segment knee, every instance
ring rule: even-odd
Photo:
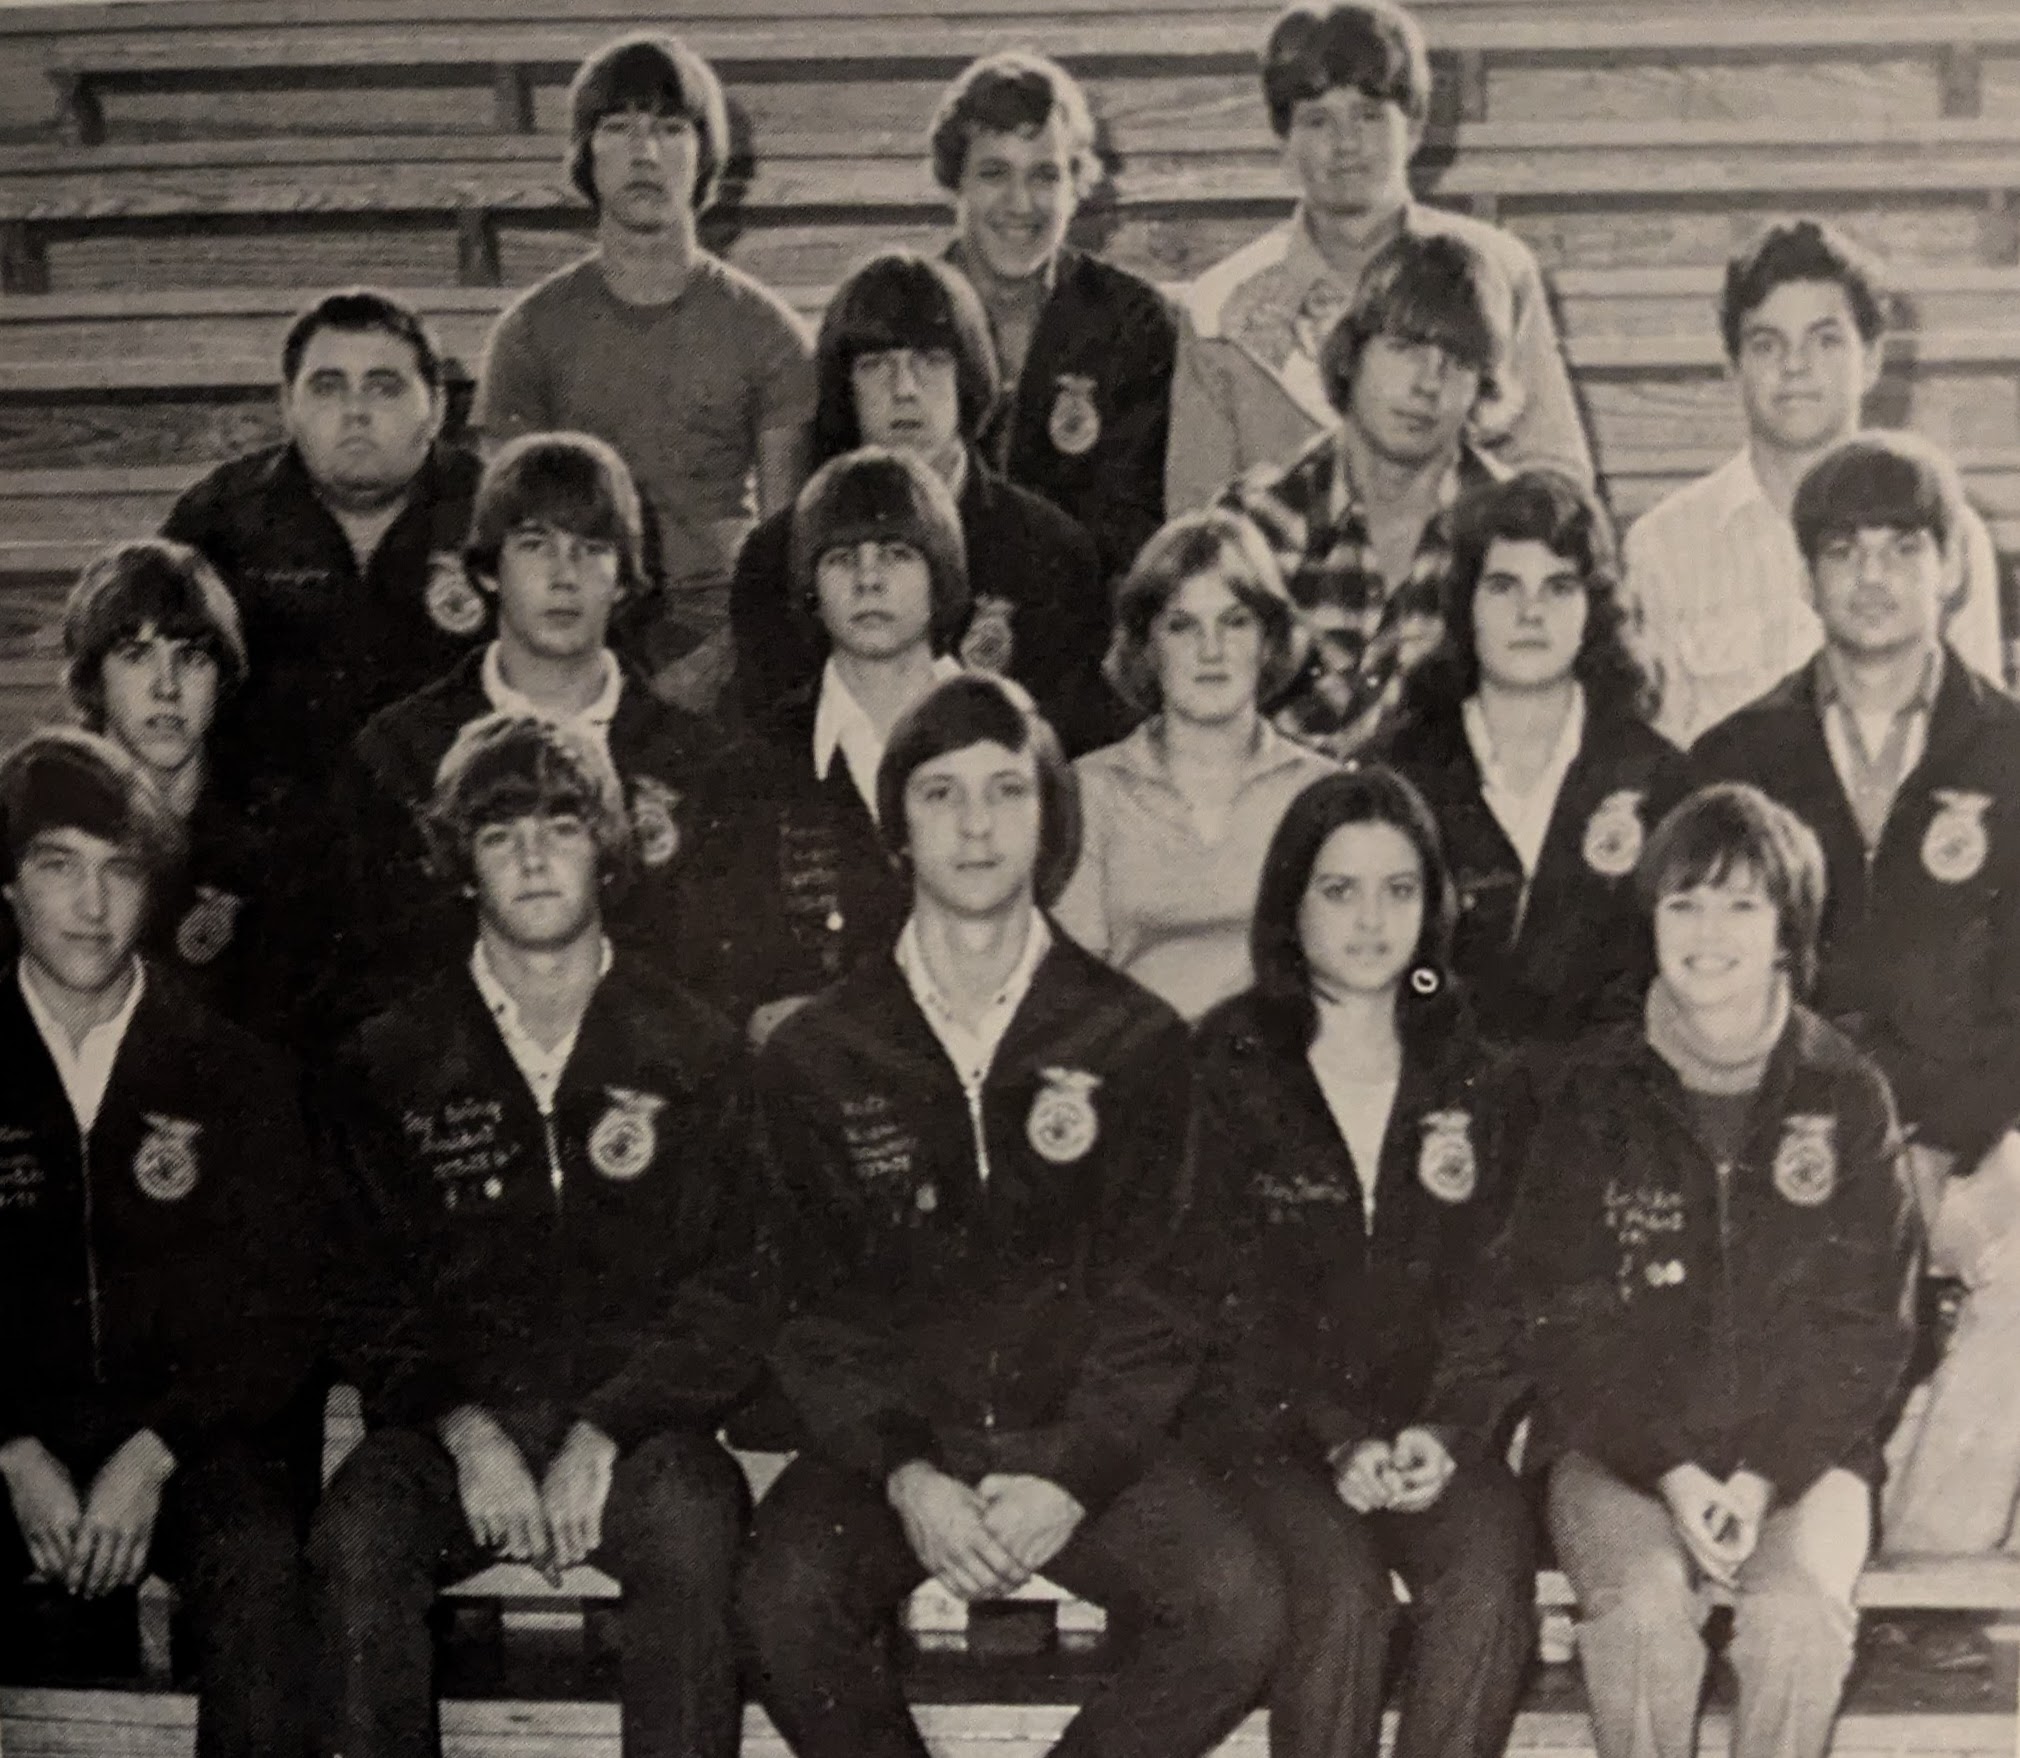
[[[683,1575],[714,1574],[727,1585],[748,1514],[748,1490],[735,1461],[710,1437],[670,1432],[650,1437],[620,1457],[613,1476],[608,1524],[623,1553],[620,1566],[630,1574],[658,1571]]]
[[[778,1530],[767,1532],[761,1527],[753,1542],[745,1549],[735,1575],[734,1608],[739,1635],[747,1650],[760,1657],[793,1655],[812,1633],[830,1630],[843,1620],[847,1563],[831,1547],[799,1541],[794,1534]]]
[[[1153,1610],[1154,1621],[1174,1628],[1182,1637],[1189,1637],[1231,1672],[1260,1678],[1271,1666],[1287,1617],[1284,1572],[1257,1539],[1231,1516],[1188,1548],[1186,1579]]]
[[[1757,1666],[1778,1672],[1808,1656],[1826,1659],[1835,1665],[1849,1665],[1856,1639],[1857,1615],[1849,1596],[1834,1592],[1811,1576],[1792,1570],[1778,1576],[1772,1584],[1760,1590],[1743,1591],[1736,1599],[1731,1657],[1736,1670],[1746,1672]]]
[[[1620,1626],[1650,1639],[1669,1640],[1686,1631],[1695,1641],[1699,1622],[1697,1598],[1682,1556],[1648,1550],[1630,1559],[1624,1559],[1605,1581],[1578,1583],[1581,1623]]]

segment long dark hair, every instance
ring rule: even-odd
[[[1457,1011],[1450,951],[1457,914],[1457,892],[1444,860],[1435,818],[1415,786],[1386,765],[1363,765],[1309,784],[1286,809],[1266,853],[1251,930],[1254,988],[1265,1027],[1284,1050],[1299,1054],[1310,1046],[1318,1025],[1308,963],[1299,930],[1300,909],[1318,856],[1329,837],[1343,825],[1368,823],[1393,825],[1414,847],[1424,879],[1425,904],[1419,938],[1398,996],[1397,1025],[1406,1047],[1451,1024]]]
[[[1656,695],[1648,672],[1627,644],[1628,613],[1621,599],[1619,552],[1610,519],[1595,496],[1558,471],[1537,468],[1473,489],[1455,509],[1451,561],[1443,593],[1444,631],[1441,646],[1409,675],[1404,697],[1406,713],[1452,712],[1479,687],[1480,675],[1473,611],[1489,550],[1497,540],[1538,542],[1576,569],[1584,585],[1589,610],[1572,671],[1596,717],[1648,719]]]

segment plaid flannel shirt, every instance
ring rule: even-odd
[[[1280,729],[1341,759],[1355,755],[1374,738],[1397,705],[1406,671],[1436,646],[1443,632],[1442,599],[1451,557],[1451,510],[1467,489],[1504,477],[1507,471],[1474,448],[1463,444],[1440,486],[1438,511],[1426,523],[1403,579],[1391,584],[1380,570],[1363,504],[1335,429],[1314,441],[1287,467],[1257,466],[1224,491],[1219,504],[1243,513],[1256,525],[1274,554],[1311,643],[1307,663],[1274,711]]]

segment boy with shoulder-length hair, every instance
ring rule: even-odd
[[[418,820],[444,756],[463,727],[496,712],[536,716],[572,728],[600,747],[617,770],[637,831],[642,883],[609,915],[612,933],[645,956],[669,931],[673,874],[684,840],[682,800],[706,745],[699,723],[653,697],[640,674],[608,645],[611,619],[645,584],[641,505],[630,474],[610,446],[586,434],[532,434],[505,445],[487,465],[463,555],[471,577],[495,608],[496,638],[439,679],[376,715],[356,739],[345,783],[351,826],[346,938],[334,976],[337,1012],[354,1020],[407,987],[414,973],[449,962],[457,935],[453,901],[428,881]]]
[[[138,951],[152,891],[181,860],[182,828],[132,755],[102,736],[64,728],[34,734],[0,762],[0,875],[19,950],[0,989],[0,1136],[8,1145],[0,1186],[0,1474],[12,1518],[0,1520],[0,1599],[13,1605],[40,1588],[95,1599],[158,1571],[178,1582],[195,1647],[201,1758],[266,1758],[303,1751],[300,1666],[307,1632],[283,1417],[307,1370],[316,1331],[314,1245],[323,1219],[311,1185],[293,1068],[197,1001]]]
[[[525,292],[502,314],[485,348],[472,420],[490,443],[541,430],[583,430],[612,443],[636,472],[658,542],[648,570],[664,590],[636,631],[640,661],[661,697],[697,714],[711,711],[730,673],[727,589],[736,552],[757,519],[787,506],[804,476],[812,393],[805,326],[777,294],[701,246],[697,218],[713,198],[732,143],[719,79],[698,52],[670,33],[640,32],[614,39],[585,58],[569,89],[567,170],[595,214],[595,249]]]
[[[769,1305],[755,1252],[761,1194],[746,1165],[750,1120],[738,1042],[725,1023],[604,935],[603,909],[630,871],[635,840],[616,774],[593,739],[537,717],[497,714],[463,728],[442,763],[424,818],[443,886],[475,901],[462,967],[411,991],[348,1040],[322,1103],[366,1240],[357,1255],[352,1369],[364,1388],[370,1433],[332,1483],[312,1543],[328,1692],[319,1723],[323,1750],[350,1758],[395,1758],[432,1749],[437,1732],[429,1609],[439,1586],[499,1559],[534,1564],[554,1578],[590,1559],[621,1579],[622,1749],[628,1758],[734,1754],[741,1726],[727,1611],[747,1497],[741,1474],[712,1432],[756,1378]]]
[[[913,910],[888,957],[869,959],[778,1028],[760,1056],[763,1137],[781,1179],[795,1308],[772,1355],[773,1372],[805,1435],[798,1456],[761,1505],[738,1599],[760,1698],[800,1758],[922,1758],[925,1749],[880,1642],[896,1605],[929,1574],[967,1600],[1004,1595],[1040,1571],[1080,1593],[1130,1603],[1158,1633],[1067,1729],[1059,1750],[1162,1757],[1207,1751],[1253,1701],[1271,1661],[1281,1609],[1275,1575],[1213,1487],[1179,1461],[1162,1436],[1194,1371],[1190,1324],[1163,1287],[1162,1264],[1176,1222],[1186,1083],[1183,1027],[1171,1009],[1050,930],[1042,910],[1069,875],[1079,838],[1076,789],[1054,739],[1010,686],[972,674],[940,685],[894,732],[878,771],[879,827],[910,880]]]
[[[972,608],[957,634],[962,662],[1015,677],[1076,737],[1099,724],[1110,707],[1095,671],[1106,615],[1099,561],[1086,531],[1046,498],[1006,479],[984,455],[979,437],[1001,382],[982,304],[968,280],[947,263],[908,251],[887,251],[860,265],[839,288],[824,315],[816,350],[815,460],[821,465],[867,444],[905,453],[934,471],[955,501],[966,550]],[[792,622],[793,513],[789,509],[757,528],[740,554],[731,597],[741,695],[746,714],[760,724],[821,669],[822,643],[808,627]]]
[[[1735,1758],[1823,1758],[1858,1628],[1852,1593],[1869,1550],[1880,1431],[1912,1349],[1911,1290],[1920,1240],[1887,1083],[1877,1066],[1804,1002],[1826,890],[1825,854],[1800,818],[1753,787],[1724,783],[1690,794],[1652,832],[1636,870],[1657,953],[1642,1017],[1595,1031],[1548,1062],[1538,1058],[1509,1107],[1532,1118],[1511,1219],[1433,1410],[1467,1429],[1514,1383],[1534,1394],[1525,1469],[1546,1472],[1549,1530],[1580,1604],[1579,1650],[1600,1758],[1637,1758],[1692,1749],[1702,1693],[1707,1582],[1732,1593]]]
[[[1300,202],[1292,218],[1198,277],[1183,302],[1172,402],[1165,499],[1174,513],[1203,505],[1231,481],[1259,465],[1282,465],[1333,424],[1334,414],[1318,369],[1322,345],[1373,257],[1396,237],[1455,237],[1495,265],[1510,291],[1509,377],[1523,395],[1506,403],[1492,437],[1510,465],[1548,464],[1589,482],[1592,465],[1537,264],[1525,244],[1498,227],[1416,202],[1407,174],[1427,122],[1432,79],[1424,39],[1415,18],[1390,0],[1301,0],[1278,16],[1262,53],[1262,93]]]
[[[1043,495],[1083,525],[1099,549],[1103,578],[1119,578],[1161,520],[1176,323],[1160,291],[1143,280],[1066,242],[1077,208],[1101,175],[1094,119],[1080,84],[1059,64],[1026,48],[985,54],[955,77],[940,99],[929,132],[934,179],[954,202],[955,236],[946,253],[980,291],[1009,393],[983,437],[983,450],[1014,481]]]
[[[1820,221],[1804,218],[1765,227],[1727,266],[1717,312],[1721,337],[1748,434],[1743,450],[1711,474],[1676,490],[1637,520],[1625,540],[1626,569],[1642,645],[1662,687],[1656,727],[1683,746],[1811,657],[1823,637],[1810,601],[1804,555],[1791,525],[1795,487],[1813,463],[1860,427],[1863,401],[1876,385],[1884,363],[1887,302],[1881,268],[1848,237]],[[1947,634],[1962,657],[1996,683],[2005,677],[1996,558],[1981,519],[1965,506],[1949,559],[1962,597]]]
[[[291,876],[275,873],[271,839],[261,834],[230,778],[216,773],[213,732],[247,678],[247,653],[236,604],[214,569],[194,549],[156,537],[121,543],[98,557],[83,570],[66,604],[63,628],[66,692],[83,726],[113,739],[135,759],[184,828],[187,858],[156,890],[145,944],[150,956],[175,967],[215,1005],[235,1019],[287,1035],[288,950],[280,943],[278,915],[289,911],[278,899]]]
[[[1750,779],[1804,818],[1823,842],[1832,900],[1822,926],[1817,1006],[1846,1024],[1887,1074],[1911,1137],[1908,1156],[1937,1270],[1962,1277],[1969,1293],[1928,1395],[1896,1436],[1884,1507],[1884,1544],[1903,1551],[1983,1552],[2020,1541],[2020,1422],[2004,1380],[2020,1325],[2020,1137],[2014,1133],[2020,1053],[2020,706],[1973,671],[1944,637],[1960,588],[1949,564],[1964,506],[1954,469],[1936,448],[1909,435],[1869,432],[1842,442],[1811,467],[1796,490],[1792,512],[1824,641],[1817,655],[1755,702],[1704,734],[1691,756],[1704,775]]]
[[[1451,563],[1451,513],[1464,494],[1507,474],[1477,443],[1482,416],[1518,393],[1509,373],[1513,310],[1508,280],[1492,260],[1456,234],[1405,232],[1373,256],[1346,307],[1316,350],[1314,376],[1338,419],[1286,464],[1260,464],[1225,489],[1219,503],[1247,514],[1268,541],[1311,638],[1306,674],[1277,709],[1281,727],[1337,757],[1351,756],[1376,736],[1398,703],[1406,673],[1437,644],[1442,629],[1440,594]]]

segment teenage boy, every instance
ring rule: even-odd
[[[688,715],[657,700],[606,643],[613,610],[642,586],[641,509],[628,472],[609,446],[584,434],[525,435],[492,458],[479,489],[464,560],[487,600],[495,603],[495,638],[429,685],[377,714],[356,739],[345,799],[349,805],[348,928],[336,967],[336,994],[352,991],[355,1009],[405,991],[417,972],[457,958],[455,906],[429,874],[419,819],[442,759],[465,724],[497,712],[532,715],[575,728],[601,747],[618,771],[636,827],[640,881],[610,919],[619,939],[643,951],[667,934],[672,869],[681,843],[681,796],[703,748],[700,727]]]
[[[1058,63],[1024,48],[984,55],[959,74],[940,98],[929,133],[934,178],[953,200],[956,235],[946,254],[980,293],[1008,394],[989,422],[982,449],[1014,482],[1042,494],[1079,522],[1098,546],[1104,579],[1120,579],[1164,517],[1164,471],[1176,337],[1175,319],[1161,292],[1137,276],[1072,247],[1065,241],[1080,203],[1100,174],[1093,117],[1081,85]]]
[[[1683,747],[1813,656],[1823,638],[1811,601],[1809,574],[1789,516],[1796,485],[1816,460],[1860,427],[1862,403],[1883,369],[1885,312],[1880,270],[1847,238],[1811,218],[1771,225],[1727,264],[1719,312],[1721,335],[1748,435],[1740,452],[1716,470],[1676,490],[1642,516],[1628,532],[1623,556],[1644,652],[1661,683],[1656,728]],[[1960,656],[1995,683],[2004,679],[1996,556],[1981,519],[1965,505],[1953,554],[1964,589],[1945,636]]]
[[[1868,433],[1843,442],[1811,467],[1794,492],[1793,519],[1824,637],[1821,651],[1766,695],[1705,734],[1691,755],[1705,775],[1749,779],[1808,821],[1822,842],[1830,875],[1816,1004],[1845,1022],[1887,1073],[1911,1138],[1908,1156],[1937,1271],[1962,1277],[1968,1290],[1959,1324],[1933,1382],[1919,1430],[1897,1438],[1901,1458],[1882,1502],[1885,1545],[1900,1551],[1982,1552],[2012,1542],[2020,1488],[2020,1403],[2012,1397],[2012,1354],[2020,1336],[2020,1141],[2011,1130],[2020,1084],[2020,706],[1977,675],[1942,638],[1956,590],[1952,552],[1960,527],[1960,487],[1946,459],[1912,435]]]
[[[755,1375],[767,1336],[752,1244],[758,1195],[745,1161],[750,1122],[736,1039],[723,1022],[605,938],[600,899],[621,884],[634,852],[631,830],[609,761],[588,737],[538,719],[497,715],[465,729],[443,765],[427,821],[445,878],[475,899],[475,939],[465,965],[410,994],[347,1042],[327,1099],[329,1123],[360,1219],[362,1377],[372,1429],[332,1483],[310,1543],[328,1696],[318,1720],[320,1750],[350,1758],[399,1758],[438,1751],[429,1611],[439,1586],[501,1557],[560,1573],[591,1559],[621,1579],[621,1749],[628,1758],[734,1758],[741,1726],[727,1608],[747,1496],[741,1473],[712,1432]]]
[[[299,1672],[306,1637],[300,1559],[285,1456],[275,1426],[309,1361],[317,1222],[293,1072],[137,955],[152,888],[179,858],[179,827],[133,759],[107,739],[67,728],[33,735],[0,764],[5,885],[20,948],[0,997],[0,1335],[0,1472],[12,1518],[0,1520],[0,1605],[11,1609],[39,1586],[94,1599],[157,1571],[178,1581],[194,1641],[200,1758],[273,1758],[303,1749]]]
[[[605,44],[582,64],[569,91],[568,175],[596,214],[596,246],[587,256],[531,288],[502,315],[489,341],[480,374],[473,422],[492,443],[530,430],[581,429],[611,442],[634,470],[650,509],[660,548],[651,571],[664,582],[664,600],[640,634],[641,658],[658,693],[697,713],[711,709],[729,671],[725,594],[737,548],[757,517],[788,506],[805,473],[805,439],[813,398],[805,327],[777,295],[699,245],[696,220],[713,199],[731,144],[723,89],[708,63],[676,37],[640,33]]]
[[[1425,43],[1415,19],[1389,0],[1306,0],[1281,14],[1263,52],[1262,81],[1269,117],[1300,200],[1293,217],[1200,276],[1183,303],[1171,413],[1165,501],[1173,513],[1204,505],[1229,481],[1258,464],[1283,464],[1334,421],[1320,349],[1374,255],[1399,236],[1459,238],[1494,265],[1510,290],[1509,378],[1521,391],[1502,405],[1490,431],[1509,465],[1550,465],[1588,482],[1593,469],[1537,265],[1526,246],[1501,228],[1415,202],[1410,193],[1407,168],[1423,137],[1432,84]]]
[[[1141,1617],[1145,1638],[1061,1737],[1059,1752],[1178,1758],[1210,1749],[1255,1699],[1276,1650],[1280,1585],[1231,1510],[1160,1441],[1195,1368],[1189,1326],[1159,1290],[1177,1205],[1186,1097],[1183,1025],[1165,1005],[1053,932],[1042,913],[1070,872],[1078,844],[1077,792],[1051,732],[992,679],[970,675],[941,684],[895,730],[878,771],[879,827],[912,878],[912,912],[890,956],[869,960],[778,1028],[760,1058],[761,1123],[779,1175],[794,1308],[772,1357],[775,1376],[805,1429],[804,1446],[760,1507],[738,1599],[758,1695],[799,1758],[925,1758],[885,1642],[895,1607],[929,1575],[966,1600],[1004,1595],[1036,1573]]]
[[[213,725],[246,677],[246,653],[236,606],[212,567],[190,547],[163,539],[140,539],[115,546],[86,566],[66,603],[63,626],[66,694],[81,724],[119,744],[141,769],[182,829],[185,857],[155,890],[144,944],[149,957],[172,967],[212,1005],[243,1023],[275,1024],[266,1004],[279,998],[269,905],[280,876],[270,871],[268,846],[215,771],[209,754]]]
[[[831,983],[866,953],[888,947],[909,909],[909,886],[892,868],[877,829],[877,771],[892,730],[907,711],[960,668],[949,651],[968,618],[969,590],[958,513],[938,475],[907,454],[866,447],[823,465],[795,502],[791,534],[795,610],[827,650],[817,681],[795,692],[703,778],[696,789],[697,855],[682,868],[683,898],[675,917],[690,951],[682,972],[760,1040],[806,997]]]
[[[230,588],[244,622],[247,681],[219,729],[215,753],[234,784],[250,783],[258,799],[308,811],[333,763],[372,712],[435,677],[487,631],[488,608],[463,575],[459,555],[479,471],[475,454],[440,442],[445,399],[441,358],[416,312],[387,293],[355,288],[323,297],[296,318],[282,346],[280,403],[284,440],[220,466],[181,496],[162,532],[201,551]]]
[[[816,458],[823,464],[866,443],[909,453],[938,474],[956,500],[968,559],[972,609],[957,634],[963,663],[1014,677],[1032,693],[1074,752],[1111,735],[1117,706],[1097,671],[1107,635],[1108,607],[1099,558],[1085,530],[1043,497],[1006,480],[978,453],[977,436],[999,390],[997,367],[980,298],[949,265],[909,251],[880,253],[853,272],[826,309],[817,346]],[[731,600],[740,694],[747,714],[762,719],[785,697],[819,675],[825,653],[811,626],[796,618],[790,565],[793,517],[789,509],[756,528],[739,557]]]
[[[1437,645],[1442,629],[1441,599],[1451,560],[1451,515],[1465,492],[1506,473],[1473,443],[1480,413],[1511,394],[1505,375],[1511,319],[1508,286],[1491,262],[1455,236],[1404,234],[1377,254],[1320,352],[1319,370],[1337,420],[1284,467],[1260,466],[1225,490],[1221,503],[1247,514],[1268,540],[1311,640],[1305,671],[1276,709],[1282,729],[1343,759],[1355,755],[1379,732],[1398,706],[1407,670]]]

